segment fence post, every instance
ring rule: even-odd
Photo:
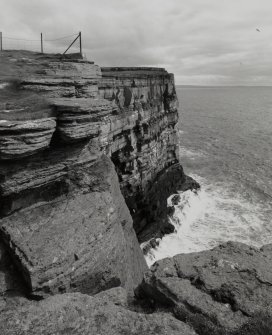
[[[79,32],[79,36],[80,48],[80,54],[82,57],[82,45],[81,32]]]
[[[4,50],[3,49],[2,38],[2,32],[0,32],[0,51]]]
[[[43,53],[43,35],[41,32],[41,53]]]

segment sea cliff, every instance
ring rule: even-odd
[[[229,244],[204,254],[182,255],[158,262],[149,271],[138,243],[172,232],[174,228],[167,219],[171,212],[165,200],[176,191],[200,188],[198,183],[184,174],[177,152],[177,132],[175,128],[178,118],[178,103],[175,90],[174,76],[161,68],[101,68],[92,62],[77,56],[68,58],[63,56],[11,51],[0,54],[0,243],[0,328],[2,334],[114,334],[212,334],[232,334],[246,327],[247,323],[255,320],[256,313],[265,311],[271,295],[271,273],[264,271],[271,257],[270,245],[260,251],[243,245]],[[254,299],[254,305],[260,299],[259,308],[249,308],[251,296],[248,292],[256,287],[260,288]],[[244,272],[248,277],[250,288],[243,285]],[[248,260],[244,268],[241,261],[244,256]]]
[[[142,279],[146,266],[138,241],[159,236],[172,229],[167,219],[166,198],[179,187],[198,187],[197,183],[185,176],[177,158],[177,134],[174,126],[178,119],[178,103],[175,91],[174,76],[159,68],[101,68],[93,63],[80,57],[64,58],[59,55],[46,55],[27,52],[5,52],[1,54],[2,74],[0,140],[1,241],[7,249],[25,283],[25,288],[30,295],[41,296],[58,292],[78,291],[92,294],[104,289],[121,285],[132,292]]]

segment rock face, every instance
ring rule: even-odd
[[[6,185],[7,203],[9,198],[13,198],[12,193],[20,192],[25,195],[24,199],[17,199],[16,203],[9,204],[9,210],[16,212],[6,217],[1,220],[1,238],[8,246],[18,267],[23,274],[30,293],[34,295],[41,295],[48,293],[75,291],[86,292],[92,294],[108,288],[121,285],[131,291],[141,280],[145,264],[132,227],[132,221],[127,208],[122,197],[113,165],[107,157],[95,154],[90,143],[63,154],[63,149],[43,157],[42,161],[38,157],[36,162],[31,162],[24,168],[24,172],[15,170],[9,175],[10,184]],[[25,206],[24,210],[14,210],[19,206]],[[48,166],[50,161],[51,170],[42,166]]]
[[[3,52],[1,56],[1,63],[6,62],[5,84],[1,86],[0,114],[3,119],[1,123],[0,162],[1,238],[25,281],[25,288],[30,295],[42,296],[59,292],[78,291],[91,294],[116,286],[124,286],[131,292],[142,279],[146,266],[132,227],[132,220],[121,195],[113,166],[105,155],[112,158],[122,180],[122,191],[130,203],[131,192],[138,190],[138,195],[147,195],[146,188],[155,178],[173,163],[177,163],[175,155],[175,133],[173,126],[177,118],[177,100],[175,95],[173,77],[162,69],[128,69],[129,77],[119,82],[110,78],[112,69],[104,73],[109,77],[102,77],[100,68],[87,60],[62,58],[58,55],[43,55],[32,53]],[[115,96],[109,98],[104,89],[105,85]],[[134,214],[136,200],[130,209]],[[121,70],[122,76],[127,76],[127,71]],[[145,213],[151,205],[145,203]],[[149,166],[151,155],[154,164]],[[135,218],[135,228],[139,224]]]
[[[56,127],[56,121],[52,118],[47,118],[43,119],[24,121],[7,121],[3,120],[0,123],[0,160],[9,159],[16,159],[33,154],[39,151],[43,150],[49,146],[51,139]]]
[[[147,273],[141,288],[143,293],[158,303],[168,307],[178,319],[185,320],[193,325],[197,333],[202,334],[250,334],[243,331],[249,323],[257,323],[261,326],[262,315],[270,314],[270,319],[272,315],[272,277],[271,266],[272,254],[270,246],[266,246],[259,250],[240,243],[229,242],[211,250],[195,253],[178,255],[172,258],[159,261],[152,266],[151,271]]]
[[[75,99],[62,99],[54,100],[53,106],[57,112],[58,118],[58,132],[63,142],[74,142],[90,138],[99,138],[101,133],[101,129],[103,126],[117,107],[112,103],[104,99],[79,98]]]
[[[177,134],[175,128],[178,118],[178,102],[175,90],[174,77],[163,69],[157,68],[120,68],[102,68],[102,78],[99,84],[99,92],[100,96],[111,101],[115,102],[121,112],[126,118],[126,123],[122,124],[117,135],[113,134],[113,137],[106,147],[116,167],[122,191],[134,221],[134,227],[141,242],[145,241],[153,237],[160,237],[166,233],[173,231],[173,227],[167,220],[166,200],[173,193],[187,185],[187,189],[200,187],[192,179],[190,183],[185,183],[186,177],[178,161],[177,152]]]
[[[3,335],[19,334],[24,335],[69,334],[73,335],[90,334],[101,334],[105,335],[120,334],[136,334],[134,335],[149,334],[193,335],[197,334],[190,327],[183,323],[164,313],[144,314],[136,313],[128,310],[109,301],[102,297],[92,297],[78,293],[70,294],[56,295],[40,302],[21,302],[21,305],[15,307],[8,304],[0,307],[0,330]]]
[[[1,259],[0,263],[1,293],[0,306],[4,305],[1,317],[5,321],[3,330],[8,334],[14,332],[32,334],[45,333],[45,326],[50,332],[112,333],[112,328],[118,328],[118,333],[168,333],[195,334],[188,327],[165,314],[142,315],[123,309],[128,306],[122,292],[111,291],[94,299],[83,295],[64,295],[68,292],[78,292],[91,295],[121,286],[132,300],[134,288],[139,285],[147,268],[135,231],[141,241],[168,232],[173,228],[167,224],[166,198],[178,189],[199,187],[194,181],[185,176],[176,154],[177,138],[175,127],[178,116],[174,77],[163,69],[147,68],[101,68],[84,59],[68,59],[58,55],[45,55],[23,52],[2,52],[1,57],[0,75],[3,71],[2,60],[6,63],[5,83],[1,85],[0,108],[0,226]],[[26,296],[30,299],[46,299],[40,303],[26,302],[21,296]],[[107,322],[97,322],[94,306]],[[63,292],[63,297],[46,298]],[[107,307],[107,301],[114,301],[116,305]],[[73,309],[81,310],[75,316]],[[10,299],[9,295],[16,295],[16,299]],[[63,327],[61,319],[68,324]],[[14,318],[9,316],[16,310]],[[131,319],[135,323],[131,330]]]
[[[111,158],[115,165],[119,178],[121,189],[131,213],[138,239],[142,242],[154,237],[160,237],[165,233],[173,231],[173,227],[167,220],[166,198],[179,189],[200,187],[192,180],[187,178],[178,162],[177,151],[177,134],[174,128],[178,118],[178,103],[176,95],[173,75],[160,68],[100,68],[92,62],[81,59],[67,59],[59,55],[44,55],[27,52],[3,52],[1,62],[6,62],[5,68],[12,67],[11,77],[16,79],[17,90],[12,95],[6,86],[1,88],[2,97],[6,89],[7,102],[0,100],[0,114],[4,119],[0,124],[0,131],[2,135],[0,142],[0,159],[13,161],[19,158],[30,156],[53,145],[63,145],[93,139],[98,142],[98,149]],[[9,77],[5,74],[5,86]]]
[[[6,81],[15,79],[19,80],[22,88],[45,95],[52,98],[67,97],[86,97],[96,98],[98,94],[98,82],[101,75],[101,71],[99,67],[90,61],[78,58],[69,59],[60,54],[42,54],[25,51],[5,51],[0,54],[1,60],[0,77],[3,76]]]

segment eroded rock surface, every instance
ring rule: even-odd
[[[31,173],[38,173],[35,164],[28,167],[28,184],[23,184],[30,192],[32,186],[35,197],[35,187],[42,187],[44,194],[38,193],[40,197],[39,201],[6,217],[1,220],[1,237],[9,247],[17,266],[23,274],[30,293],[36,295],[61,292],[74,291],[86,292],[92,294],[108,288],[121,285],[131,291],[140,281],[146,265],[140,250],[132,225],[132,221],[120,191],[118,182],[113,165],[106,156],[97,157],[92,151],[92,146],[87,144],[68,158],[63,155],[55,156],[58,173],[58,180],[55,186],[65,191],[52,199],[47,199],[50,195],[50,187],[47,195],[44,186],[52,181],[40,173],[40,185],[31,184]],[[16,185],[24,182],[17,179]],[[31,192],[29,201],[34,201]],[[48,160],[53,159],[49,154]]]
[[[65,142],[73,142],[90,138],[98,138],[101,133],[101,129],[109,117],[117,108],[114,104],[104,99],[78,98],[75,99],[61,98],[53,101],[52,106],[56,109],[58,124],[58,132],[61,138]]]
[[[200,334],[238,334],[248,323],[252,322],[262,314],[271,313],[272,303],[272,280],[271,263],[272,255],[270,245],[259,250],[241,243],[229,242],[211,250],[188,254],[181,254],[174,257],[162,260],[156,263],[151,267],[151,271],[146,274],[142,289],[150,298],[165,306],[168,306],[178,319],[185,320],[194,326],[195,330]]]
[[[56,127],[56,121],[52,118],[44,118],[44,119],[21,121],[10,121],[4,120],[0,121],[0,160],[9,159],[16,159],[21,158],[30,154],[34,154],[48,147],[51,141],[52,136],[55,131]]]
[[[22,335],[71,334],[101,334],[105,335],[120,334],[134,334],[140,335],[144,334],[187,335],[195,335],[196,333],[187,325],[164,313],[144,314],[136,313],[115,305],[102,297],[92,297],[78,293],[70,294],[56,295],[40,302],[25,302],[16,307],[2,306],[0,316],[0,328],[1,334],[5,335],[18,334]]]

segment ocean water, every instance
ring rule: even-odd
[[[258,247],[267,243],[272,243],[272,87],[184,88],[178,87],[177,92],[180,103],[180,121],[178,125],[180,159],[186,173],[196,179],[201,185],[201,189],[197,192],[188,191],[182,194],[180,202],[175,208],[175,212],[172,221],[176,228],[175,232],[162,238],[158,247],[150,251],[146,258],[149,265],[160,259],[178,254],[204,250],[209,249],[225,241],[231,240],[243,242]]]

